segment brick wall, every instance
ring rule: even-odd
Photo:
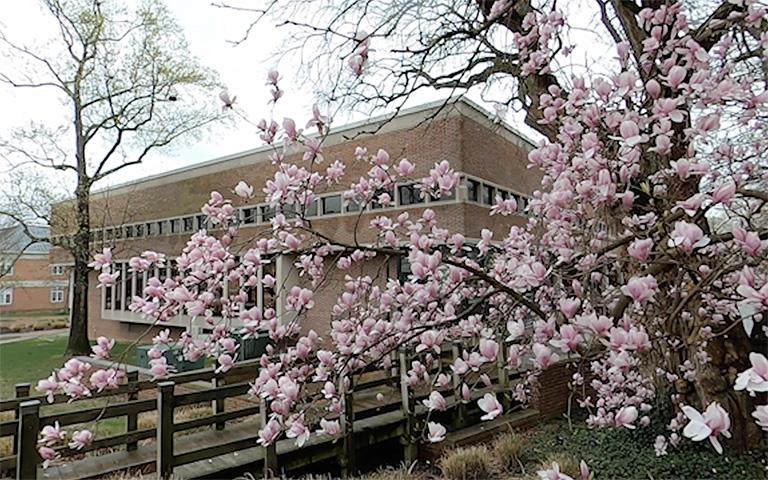
[[[0,314],[9,314],[22,312],[51,311],[66,310],[68,305],[68,275],[66,271],[61,275],[53,275],[48,255],[25,255],[17,259],[14,264],[12,274],[3,276],[0,280],[0,289],[7,288],[13,288],[12,305],[0,305]],[[54,287],[63,289],[64,296],[61,303],[51,303],[51,291]]]
[[[372,154],[380,148],[387,150],[393,159],[408,158],[416,165],[415,179],[425,175],[436,162],[448,160],[455,169],[522,193],[530,194],[539,182],[539,177],[527,169],[527,155],[530,145],[503,127],[490,125],[483,113],[463,108],[425,122],[411,116],[396,119],[373,135],[365,134],[347,140],[336,135],[324,147],[325,166],[338,158],[347,164],[345,179],[341,184],[328,187],[327,192],[338,192],[348,189],[351,182],[366,174],[371,165],[353,160],[355,148],[362,145]],[[257,199],[250,204],[261,202],[263,185],[274,176],[275,167],[269,161],[265,152],[255,152],[121,187],[93,196],[94,227],[153,220],[183,215],[197,214],[213,190],[220,191],[237,206],[245,205],[230,192],[239,180],[245,180],[256,188]],[[523,225],[524,217],[488,216],[489,207],[470,203],[434,203],[427,206],[436,212],[440,225],[452,232],[459,232],[470,238],[479,238],[482,228],[492,229],[499,240],[512,225]],[[312,219],[312,225],[320,232],[340,242],[351,243],[356,230],[358,243],[370,243],[375,237],[368,223],[379,214],[394,217],[407,210],[412,217],[422,215],[423,206],[368,212],[362,215],[339,215]],[[149,249],[177,256],[190,238],[188,233],[117,241],[113,248],[114,259],[124,260]],[[101,319],[101,290],[96,288],[93,274],[89,299],[89,331],[91,336],[108,335],[118,338],[133,338],[147,327]],[[315,295],[317,306],[302,328],[315,328],[320,333],[327,332],[330,308],[343,289],[343,272],[335,272]],[[271,230],[269,225],[245,226],[233,248],[236,252],[250,248],[252,240]],[[52,252],[53,261],[69,262],[67,253],[55,247]],[[297,146],[287,153],[287,161],[300,163],[299,158],[303,153]],[[60,226],[54,234],[66,231],[66,226]],[[370,267],[375,272],[380,266],[373,263]]]
[[[567,412],[569,397],[571,393],[569,386],[574,370],[572,366],[566,361],[561,361],[544,370],[538,377],[537,381],[532,385],[531,400],[530,405],[539,411],[541,419],[546,420],[556,418]],[[574,406],[576,406],[574,397]]]

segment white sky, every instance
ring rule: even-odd
[[[270,117],[269,94],[265,83],[266,73],[275,66],[270,58],[278,49],[288,30],[271,27],[269,22],[263,22],[245,43],[235,47],[229,41],[240,39],[253,19],[253,15],[213,6],[210,0],[166,0],[167,5],[185,32],[193,54],[199,58],[201,63],[218,71],[221,80],[237,98],[238,108],[252,121]],[[155,152],[147,158],[141,166],[127,168],[100,184],[98,188],[178,168],[199,162],[253,148],[262,144],[252,126],[240,121],[234,128],[223,130],[196,144]],[[12,127],[27,124],[30,120],[59,122],[66,113],[52,97],[39,90],[18,90],[0,83],[0,137],[6,137]],[[13,41],[30,44],[55,34],[55,26],[35,0],[0,0],[0,26]],[[306,85],[302,90],[291,90],[297,86],[289,77],[281,84],[287,93],[279,103],[276,118],[293,117],[300,125],[308,118],[313,99],[311,87]],[[412,105],[435,99],[435,94],[413,98],[408,104]],[[351,115],[346,118],[334,118],[334,124],[338,125],[360,119],[359,115]],[[517,117],[508,121],[525,132],[530,132]],[[0,165],[0,178],[6,170]],[[479,101],[478,96],[470,95],[474,100]],[[256,2],[241,1],[247,5]]]

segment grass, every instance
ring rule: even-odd
[[[39,379],[47,378],[55,368],[60,368],[69,357],[65,354],[67,339],[66,335],[50,336],[21,340],[0,345],[0,398],[4,399],[14,397],[14,385],[18,383],[30,383],[34,386]],[[129,343],[117,343],[113,351],[115,359],[129,348]],[[135,348],[131,348],[124,358],[132,362],[135,358]]]
[[[12,398],[15,394],[14,384],[23,383],[31,383],[33,395],[37,380],[48,377],[54,369],[60,368],[70,356],[64,354],[67,342],[67,334],[20,340],[0,345],[0,399]],[[41,415],[47,415],[104,406],[110,399],[81,400],[75,404],[42,405]],[[125,418],[110,418],[88,426],[97,436],[102,437],[119,434],[126,430]],[[118,358],[125,353],[124,359],[132,362],[135,358],[135,347],[130,347],[130,343],[116,343],[113,358]],[[0,456],[11,446],[0,444]],[[78,426],[72,426],[67,429],[73,432]]]

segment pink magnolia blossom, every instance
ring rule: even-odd
[[[614,420],[616,426],[624,427],[630,429],[635,429],[634,423],[638,417],[638,411],[636,407],[632,406],[628,406],[620,409],[615,415]]]
[[[240,197],[247,200],[253,197],[254,188],[243,181],[241,181],[234,187],[234,192]]]
[[[481,410],[486,413],[481,418],[481,420],[492,420],[498,416],[503,412],[503,408],[496,398],[496,396],[490,393],[486,393],[482,398],[478,400],[478,405]]]
[[[632,277],[626,285],[621,288],[623,294],[631,298],[636,304],[643,304],[649,301],[653,301],[655,295],[658,291],[658,285],[655,279],[652,275],[647,275],[643,277]]]
[[[444,411],[447,407],[446,401],[444,397],[437,391],[432,391],[430,394],[428,399],[423,400],[423,404],[431,411],[433,410]]]
[[[103,336],[97,338],[97,344],[91,347],[93,352],[92,357],[100,359],[109,359],[111,349],[115,346],[115,339],[109,339]]]
[[[92,443],[93,439],[93,434],[88,430],[81,430],[73,433],[69,447],[73,449],[80,450],[88,446]]]
[[[712,402],[707,408],[703,414],[702,414],[692,407],[686,405],[682,407],[682,411],[689,420],[683,432],[684,436],[694,441],[699,441],[708,439],[718,453],[722,453],[723,449],[717,437],[721,434],[727,438],[732,437],[729,431],[730,425],[730,419],[726,411],[716,402]]]
[[[60,426],[58,421],[56,421],[53,426],[49,425],[44,426],[40,433],[42,438],[37,443],[47,446],[52,446],[66,438],[66,432],[61,430]]]
[[[768,405],[757,406],[752,415],[755,419],[756,424],[761,427],[764,431],[768,432]]]
[[[45,469],[49,468],[51,462],[59,457],[59,454],[54,449],[47,446],[42,446],[38,448],[38,452],[41,458],[43,459],[42,468]]]
[[[645,239],[638,239],[631,243],[627,249],[628,252],[631,257],[643,263],[647,261],[654,245],[653,239],[647,238]]]
[[[691,253],[694,249],[701,248],[709,244],[710,240],[697,225],[685,222],[677,221],[675,225],[674,229],[667,244],[671,247],[675,247],[686,253]]]
[[[442,442],[445,438],[447,432],[446,428],[442,425],[438,423],[432,422],[428,422],[427,426],[428,430],[428,434],[427,439],[432,443],[437,443]]]
[[[334,420],[330,421],[323,418],[320,421],[320,428],[317,432],[318,434],[332,437],[340,434],[341,428],[338,420]]]
[[[59,384],[56,378],[56,374],[54,371],[47,379],[43,379],[39,380],[37,385],[36,390],[46,395],[48,403],[53,403],[54,399],[54,396],[59,389]]]
[[[748,232],[740,227],[736,226],[731,230],[736,244],[739,245],[746,254],[753,257],[758,255],[762,249],[762,242],[757,232]]]
[[[753,397],[757,393],[768,392],[768,359],[762,354],[753,351],[749,356],[752,367],[740,373],[737,378],[734,387],[735,390],[747,390]]]

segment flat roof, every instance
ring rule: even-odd
[[[535,148],[535,143],[521,132],[504,121],[494,122],[490,120],[490,113],[473,101],[462,96],[439,100],[403,109],[398,112],[381,114],[371,118],[349,123],[336,128],[331,127],[325,141],[326,146],[350,141],[349,134],[369,136],[379,132],[400,130],[408,127],[408,123],[427,121],[434,112],[447,117],[457,112],[473,118],[491,128],[501,126],[511,141],[518,140]],[[153,185],[163,184],[207,174],[227,168],[234,168],[242,165],[242,161],[248,157],[258,156],[262,158],[250,159],[248,165],[269,159],[267,155],[275,150],[273,145],[265,145],[259,147],[192,164],[165,172],[132,180],[96,190],[92,194],[94,199],[110,194],[118,194]],[[371,131],[371,127],[376,127],[375,131]]]

